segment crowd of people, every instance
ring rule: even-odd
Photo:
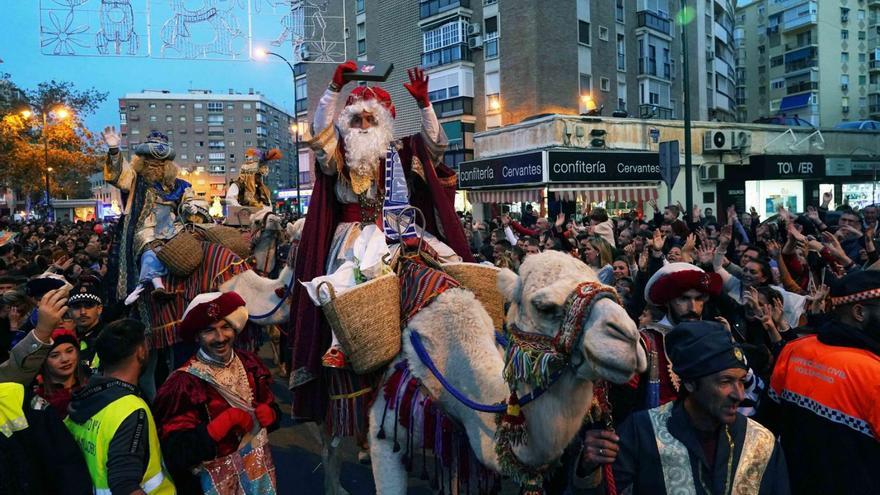
[[[695,487],[697,493],[730,493],[730,489],[746,486],[745,493],[877,493],[880,480],[873,466],[880,465],[880,407],[877,402],[880,380],[880,274],[877,264],[878,206],[871,205],[858,210],[845,205],[829,210],[832,196],[826,192],[822,203],[799,215],[782,208],[764,222],[753,207],[746,213],[729,207],[720,221],[710,208],[685,211],[679,202],[661,209],[652,200],[646,204],[647,215],[634,211],[611,218],[604,208],[594,207],[578,221],[560,212],[554,220],[536,216],[528,204],[518,220],[502,214],[489,222],[474,222],[467,214],[462,218],[474,253],[479,260],[515,270],[530,256],[550,249],[569,253],[593,268],[601,282],[614,286],[628,314],[639,327],[648,369],[625,385],[609,388],[614,424],[597,422],[584,432],[582,444],[561,483],[591,488],[612,479],[617,488],[631,486],[634,493],[673,493],[679,484]],[[764,453],[756,486],[743,485],[737,466],[754,461],[750,454]],[[769,432],[769,447],[755,444],[749,430]],[[668,428],[659,428],[658,411],[666,414]],[[681,443],[670,446],[660,441],[662,435]],[[613,475],[598,468],[613,464]]]

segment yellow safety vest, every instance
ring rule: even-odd
[[[24,406],[23,406],[25,391],[24,386],[18,383],[10,382],[0,383],[0,433],[7,437],[11,437],[16,432],[27,428],[28,424],[24,414]]]
[[[89,364],[89,368],[94,371],[97,370],[100,364],[100,360],[98,354],[96,353],[93,358]],[[83,352],[89,348],[88,344],[84,340],[80,342],[80,351]]]
[[[111,495],[108,482],[107,459],[110,442],[121,423],[132,413],[140,409],[146,412],[148,431],[149,462],[140,485],[147,494],[173,495],[177,492],[163,464],[158,436],[154,420],[147,404],[140,398],[134,395],[126,395],[109,404],[81,425],[73,421],[68,417],[64,421],[83,453],[94,485],[96,495]]]

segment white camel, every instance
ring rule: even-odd
[[[463,427],[476,458],[489,469],[500,471],[495,445],[496,420],[494,414],[477,412],[466,407],[445,390],[418,358],[410,342],[410,332],[417,331],[437,367],[449,382],[470,399],[483,404],[495,404],[507,399],[509,388],[502,375],[505,363],[496,341],[492,320],[471,292],[463,289],[450,289],[440,295],[426,308],[412,318],[403,333],[403,348],[398,360],[406,359],[413,375],[418,378],[445,413]],[[638,344],[637,328],[624,309],[610,298],[597,300],[583,322],[584,332],[572,350],[573,365],[539,398],[523,407],[527,423],[527,443],[513,447],[513,452],[520,462],[533,467],[544,466],[558,459],[579,429],[592,401],[594,379],[603,379],[621,384],[647,365],[644,352]],[[598,280],[590,268],[571,256],[555,251],[528,257],[521,267],[519,276],[508,270],[499,273],[498,287],[511,304],[506,320],[522,331],[554,336],[563,322],[566,299],[581,282]],[[407,476],[401,457],[405,451],[393,452],[393,428],[401,428],[392,419],[385,422],[386,439],[377,438],[385,406],[384,396],[380,393],[370,411],[370,451],[377,494],[406,494]],[[421,442],[422,431],[413,431],[413,442]],[[521,397],[529,389],[522,387],[518,391]],[[397,433],[402,439],[407,434],[401,429]]]
[[[233,277],[220,285],[219,292],[225,292],[236,291],[246,303],[247,309],[252,321],[259,325],[279,325],[289,321],[290,309],[289,304],[286,300],[289,296],[286,292],[293,279],[293,270],[289,265],[285,265],[278,278],[272,279],[260,276],[253,270],[247,270]],[[267,315],[261,318],[255,318],[263,315]],[[285,301],[281,301],[283,296]]]

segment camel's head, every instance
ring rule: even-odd
[[[499,290],[511,304],[507,315],[508,323],[516,326],[520,331],[537,333],[552,337],[558,333],[565,318],[566,301],[580,283],[598,280],[592,270],[579,260],[565,253],[551,251],[527,257],[521,266],[519,276],[507,269],[500,271],[498,282]],[[582,336],[572,351],[572,363],[578,376],[584,380],[606,379],[616,383],[622,383],[628,380],[634,372],[642,372],[646,366],[646,358],[643,349],[638,343],[639,335],[635,324],[623,308],[610,298],[603,298],[595,302],[585,320]]]

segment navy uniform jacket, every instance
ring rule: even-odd
[[[630,416],[619,428],[620,451],[613,467],[616,485],[619,493],[662,495],[667,493],[654,431],[647,411],[639,411]],[[696,431],[691,424],[681,401],[675,401],[667,426],[670,434],[680,441],[688,450],[697,495],[724,494],[728,460],[731,454],[728,441],[723,429],[719,430],[715,466],[710,470]],[[761,482],[759,494],[788,495],[790,492],[785,457],[776,441],[771,456]],[[731,479],[735,475],[742,450],[746,429],[747,418],[737,413],[736,422],[729,428],[734,444]],[[708,494],[699,481],[701,471],[704,484],[712,491]]]

